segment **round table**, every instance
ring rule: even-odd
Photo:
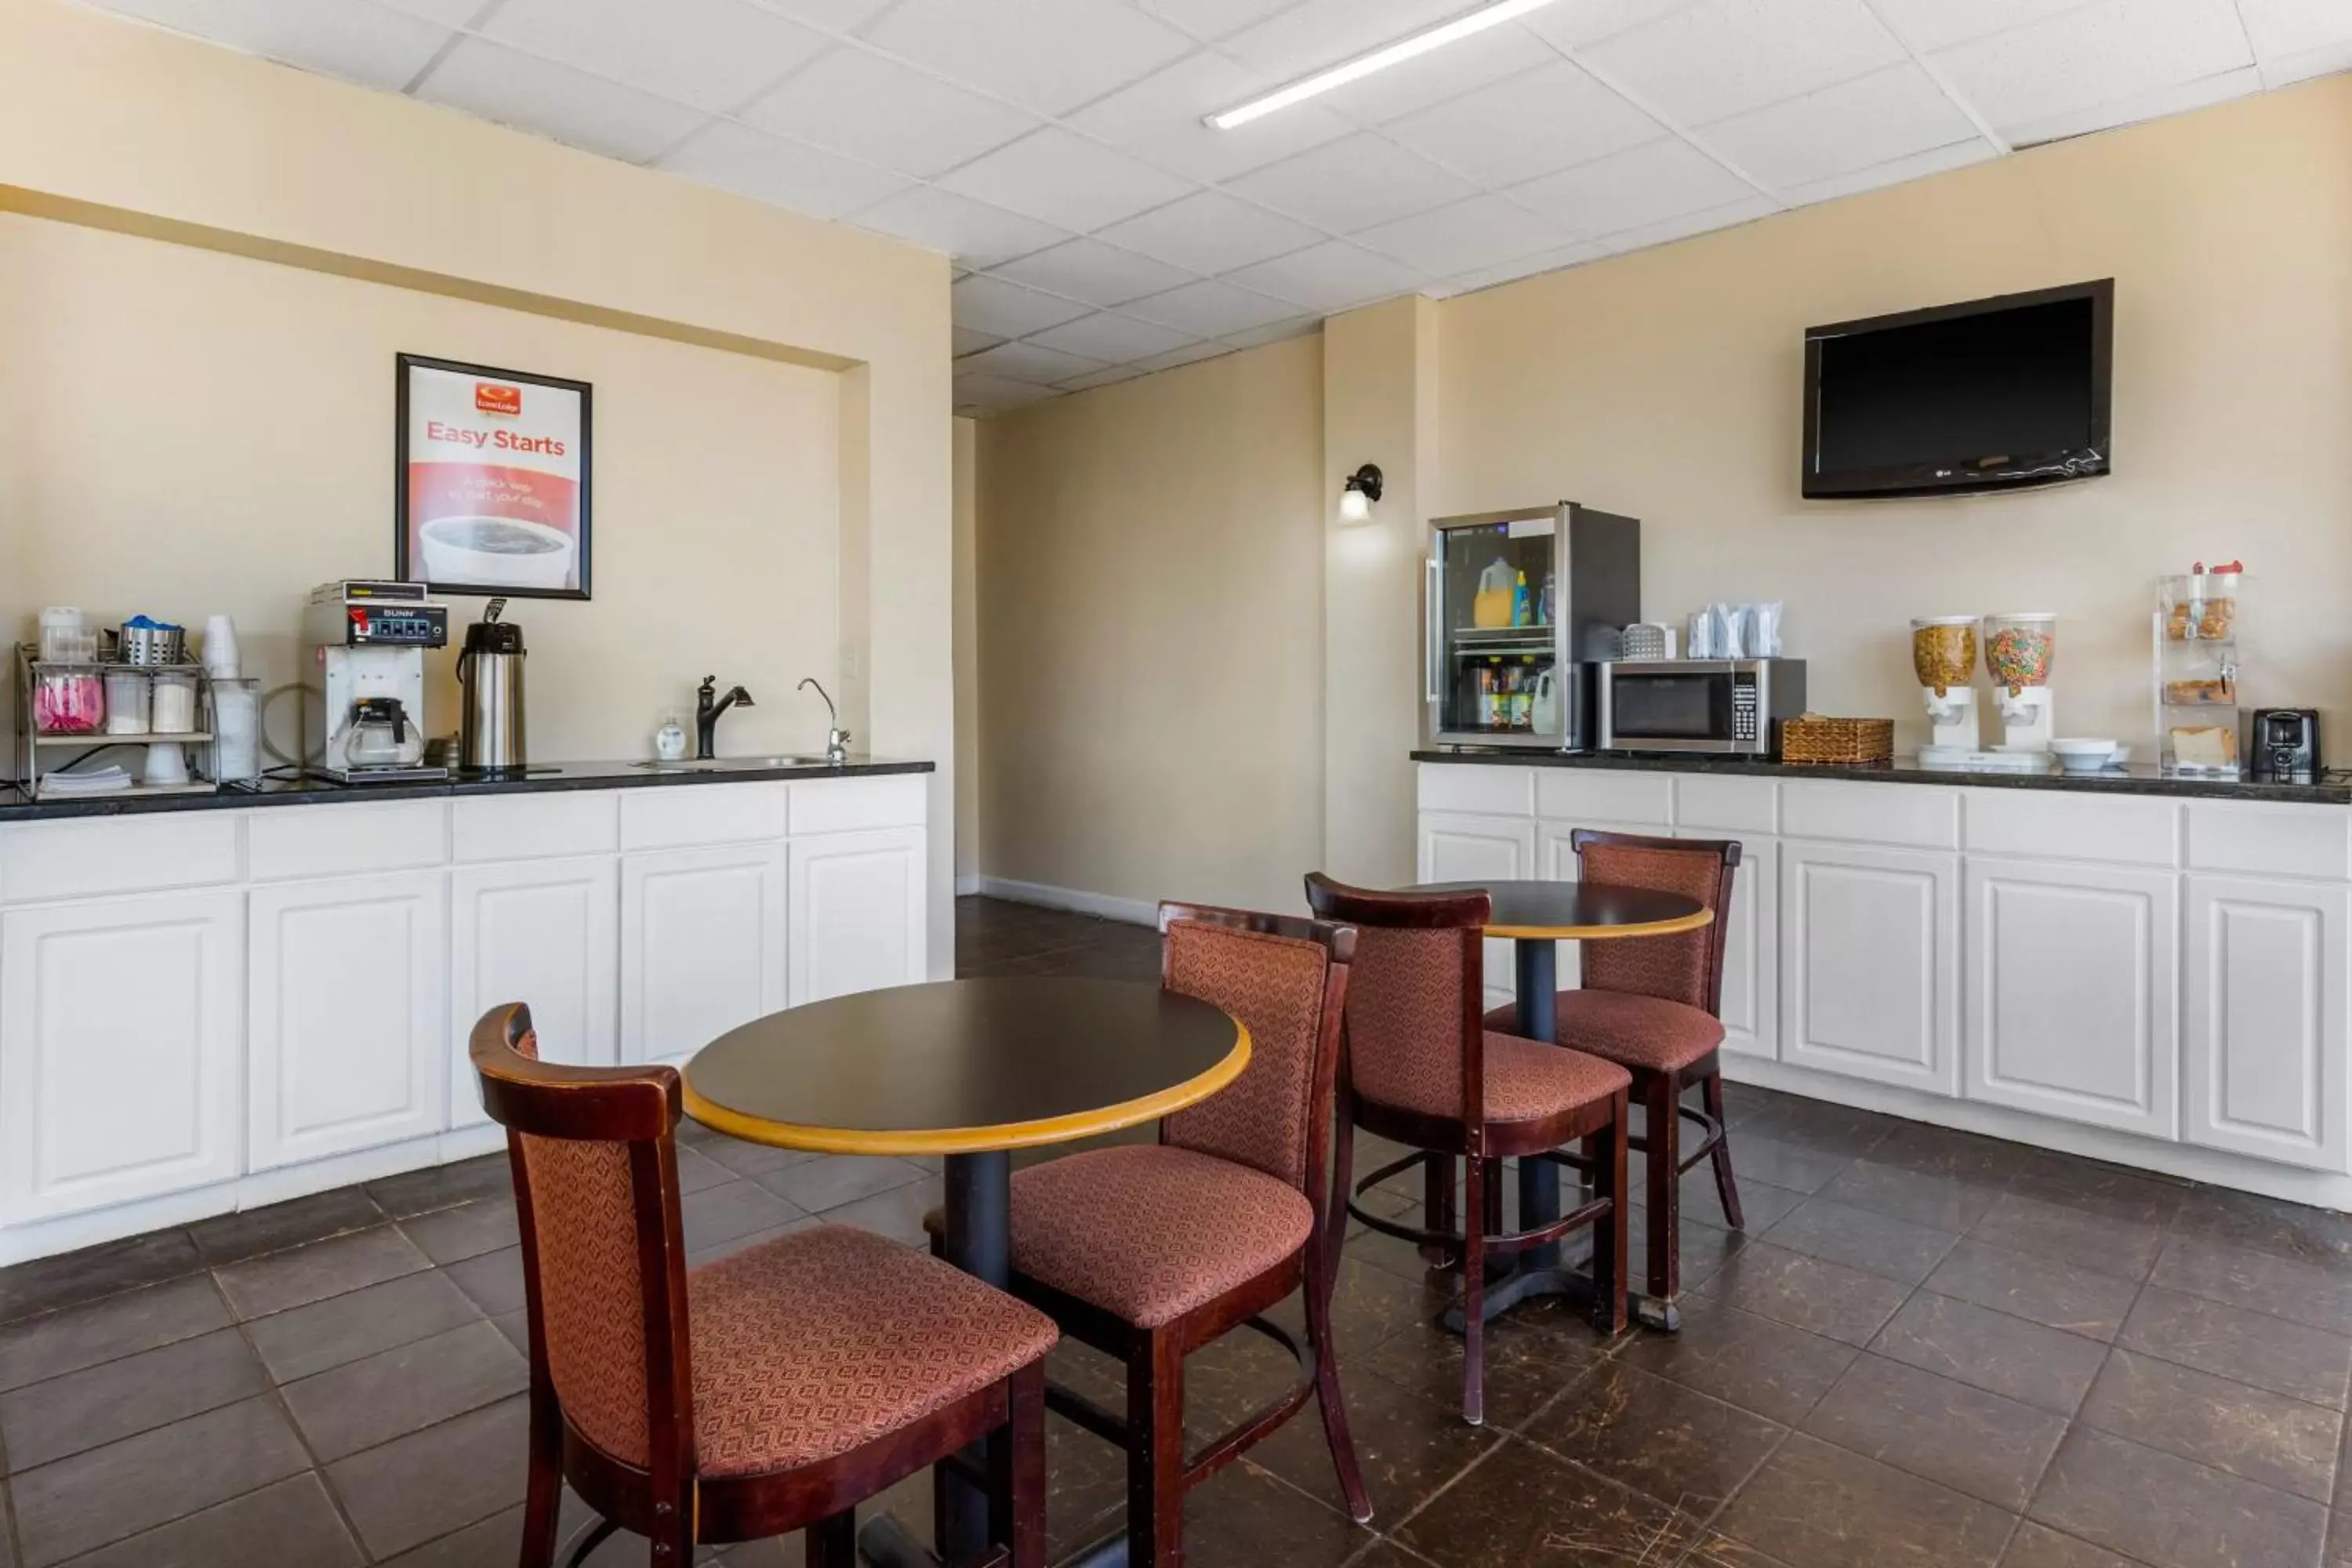
[[[1517,1001],[1515,1033],[1523,1037],[1552,1042],[1557,1037],[1556,942],[1678,935],[1712,923],[1714,912],[1693,898],[1662,891],[1579,881],[1496,880],[1420,884],[1406,892],[1487,892],[1491,907],[1485,934],[1514,941]],[[1489,1321],[1523,1299],[1575,1289],[1575,1277],[1562,1270],[1558,1243],[1523,1252],[1510,1272],[1489,1281],[1484,1294],[1485,1318]],[[1559,1168],[1549,1160],[1528,1159],[1518,1162],[1519,1227],[1533,1230],[1559,1217]]]
[[[714,1130],[749,1142],[832,1154],[944,1155],[946,1170],[944,1258],[1000,1289],[1010,1281],[1011,1152],[1105,1133],[1158,1119],[1205,1099],[1238,1078],[1251,1057],[1247,1029],[1216,1006],[1143,982],[1025,976],[952,981],[859,993],[769,1015],[726,1033],[698,1052],[683,1069],[685,1112]],[[939,1546],[951,1559],[967,1559],[986,1550],[986,1497],[954,1468],[940,1466]],[[920,1562],[929,1557],[886,1517],[870,1524],[861,1544],[876,1563]]]

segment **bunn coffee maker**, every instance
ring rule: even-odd
[[[447,643],[447,609],[426,600],[423,584],[368,580],[338,580],[313,589],[303,616],[303,753],[308,770],[345,784],[446,780],[446,767],[424,764],[425,651]]]

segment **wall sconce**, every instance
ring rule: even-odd
[[[1339,510],[1339,521],[1345,524],[1361,524],[1370,521],[1372,505],[1381,498],[1383,484],[1381,470],[1375,465],[1367,463],[1344,481]]]

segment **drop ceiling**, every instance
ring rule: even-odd
[[[1207,129],[1202,116],[1471,9],[1473,0],[98,0],[102,7],[939,250],[954,258],[955,401],[961,412],[990,413],[1310,331],[1324,314],[1409,291],[1447,296],[2004,154],[2012,150],[2352,68],[2352,0],[1567,0],[1231,132]]]

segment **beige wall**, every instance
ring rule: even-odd
[[[953,637],[955,670],[956,767],[954,869],[960,890],[979,875],[980,792],[982,777],[980,761],[978,616],[978,447],[976,422],[959,416],[953,420],[953,539],[954,563]]]

